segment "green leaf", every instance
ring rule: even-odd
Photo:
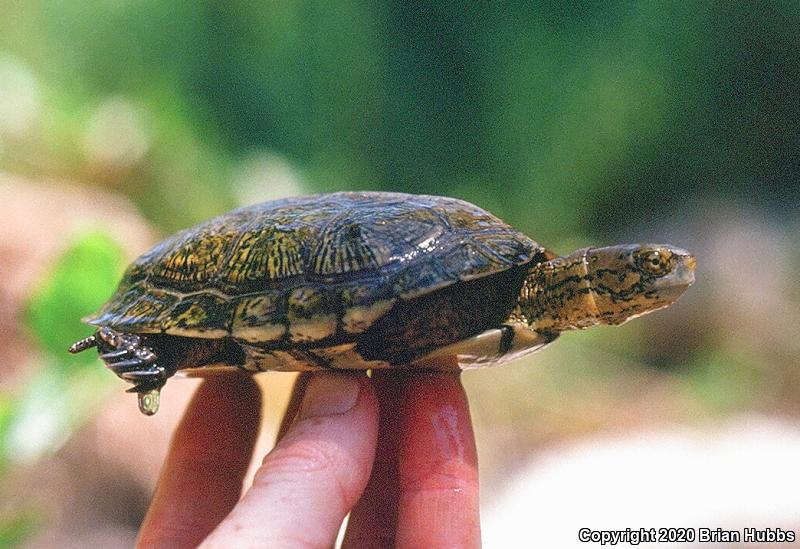
[[[71,343],[91,333],[93,329],[80,323],[82,317],[98,309],[114,290],[122,270],[123,255],[119,246],[103,232],[95,231],[79,236],[58,261],[31,299],[26,311],[26,326],[45,353],[40,367],[13,396],[0,394],[0,469],[12,462],[29,462],[59,447],[77,426],[83,423],[115,379],[98,363],[96,353],[89,352],[70,356],[66,350]]]
[[[114,290],[122,270],[123,254],[116,242],[105,233],[97,231],[83,234],[63,255],[38,290],[34,292],[26,312],[26,326],[43,349],[56,357],[63,357],[71,343],[91,333],[91,329],[80,322],[80,318],[98,309]],[[87,354],[74,357],[79,363],[86,364],[92,357]],[[77,362],[73,360],[67,363],[73,365]]]

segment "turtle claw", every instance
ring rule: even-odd
[[[129,348],[122,349],[100,354],[100,358],[105,362],[112,361],[118,358],[122,358],[130,356],[132,354],[132,350]]]
[[[159,381],[164,377],[164,372],[162,368],[157,368],[153,369],[143,370],[126,371],[118,374],[119,377],[129,382],[137,384],[133,389],[146,388],[151,387],[151,382],[155,381]],[[138,390],[134,392],[139,392]]]
[[[157,367],[153,368],[157,359],[156,355],[148,349],[144,348],[129,348],[102,354],[99,356],[106,364],[108,368],[115,372],[118,376],[123,377],[122,374],[127,373],[136,368],[148,367],[152,368],[150,371],[163,373],[163,368]]]
[[[103,358],[104,362],[106,362],[107,367],[120,377],[125,378],[123,375],[129,373],[133,370],[147,365],[137,358],[133,358],[116,362],[109,362],[107,359]]]

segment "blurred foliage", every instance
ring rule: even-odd
[[[20,513],[9,519],[0,518],[0,548],[5,549],[21,546],[35,531],[41,521],[36,515],[28,513]]]
[[[0,393],[0,490],[3,489],[3,473],[12,463],[30,463],[46,452],[54,450],[69,438],[75,428],[84,422],[92,410],[103,398],[113,379],[102,368],[98,368],[96,355],[92,353],[74,356],[67,355],[65,351],[72,342],[87,335],[87,327],[63,320],[80,318],[96,310],[114,288],[121,273],[123,256],[120,247],[103,232],[91,232],[78,237],[57,262],[40,287],[31,298],[27,312],[27,327],[44,354],[40,359],[44,367],[36,370],[15,394]],[[0,548],[19,546],[34,533],[42,520],[30,510],[13,509],[0,512]]]
[[[123,264],[123,255],[119,245],[103,232],[95,232],[83,235],[65,252],[37,292],[32,296],[27,311],[26,325],[43,350],[57,357],[63,356],[65,349],[73,342],[87,335],[88,327],[77,323],[60,322],[59,319],[80,318],[98,310],[118,282]],[[83,358],[83,362],[94,361],[92,355],[78,354],[75,359]],[[70,357],[68,368],[72,369],[75,361]]]
[[[710,353],[697,356],[692,364],[687,365],[683,378],[693,393],[710,409],[718,413],[729,413],[757,405],[756,400],[770,389],[764,386],[770,381],[761,371],[758,357],[745,355],[741,353],[732,353],[729,349],[719,348]]]
[[[86,326],[64,319],[78,319],[98,309],[115,287],[121,273],[123,257],[120,247],[103,232],[91,232],[79,237],[60,259],[31,298],[27,311],[27,327],[44,354],[40,360],[47,366],[35,371],[20,391],[13,395],[0,394],[0,472],[10,461],[25,462],[37,458],[45,451],[52,450],[68,438],[72,430],[86,418],[89,412],[102,398],[105,389],[113,380],[102,368],[98,368],[96,355],[89,352],[73,356],[65,353],[71,343],[92,333]]]
[[[784,210],[798,199],[800,166],[788,160],[798,140],[798,88],[800,80],[800,10],[796,1],[770,2],[755,10],[749,2],[494,3],[467,4],[438,2],[364,4],[359,2],[191,3],[46,0],[6,5],[0,25],[0,44],[33,78],[41,110],[36,143],[10,141],[2,164],[37,173],[58,173],[119,187],[136,200],[167,232],[226,209],[238,200],[234,175],[239,162],[253,151],[273,151],[300,167],[312,190],[374,188],[457,195],[476,201],[549,243],[570,236],[611,238],[623,223],[650,223],[689,196],[709,193]],[[114,128],[113,138],[132,146],[135,154],[99,160],[90,147],[108,101],[121,101],[133,114]]]

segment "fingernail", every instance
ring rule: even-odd
[[[300,419],[320,416],[333,415],[346,413],[354,407],[358,398],[360,387],[359,381],[351,375],[329,374],[315,376],[307,387],[300,413]]]

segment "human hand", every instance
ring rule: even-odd
[[[261,404],[259,389],[249,375],[232,373],[205,379],[176,431],[150,508],[141,529],[138,542],[139,547],[280,547],[291,548],[332,547],[343,518],[351,513],[342,547],[479,547],[477,459],[466,397],[457,374],[377,371],[372,379],[357,373],[328,373],[302,374],[296,390],[297,416],[291,406],[285,431],[256,473],[253,484],[240,500],[242,483],[259,429]]]

